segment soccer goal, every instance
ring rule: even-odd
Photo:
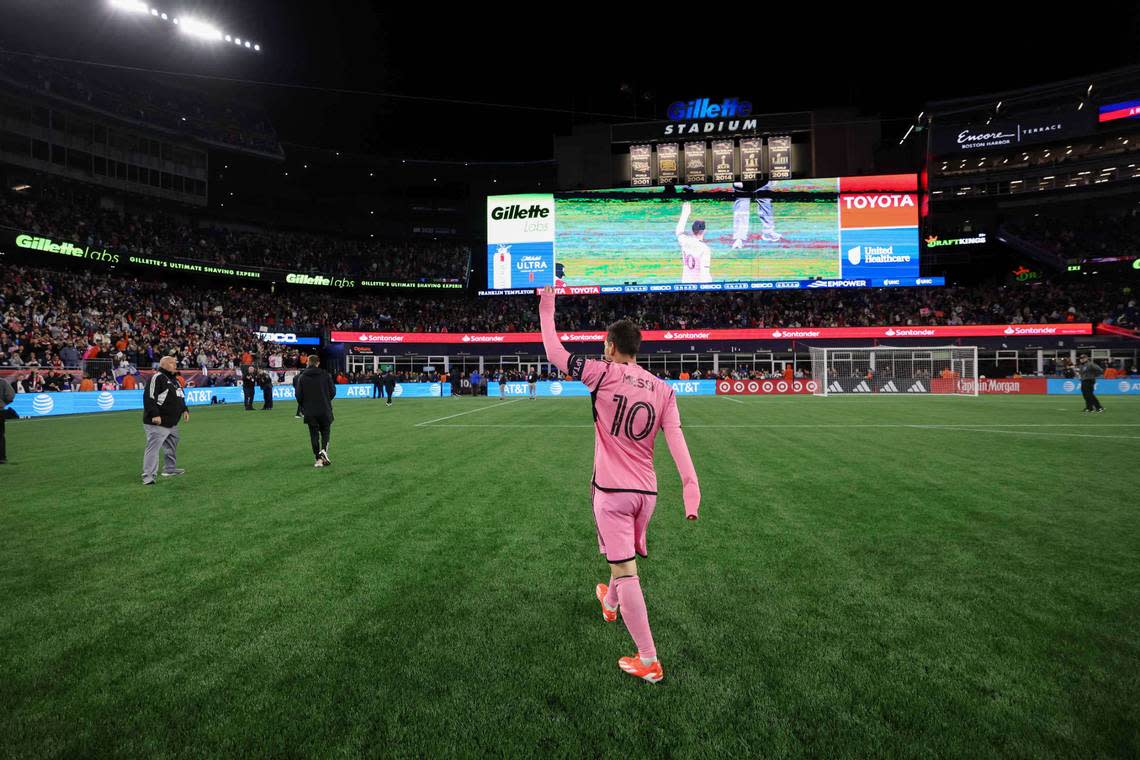
[[[964,347],[904,348],[880,347],[854,348],[810,348],[815,395],[864,394],[932,394],[978,396],[977,346]]]

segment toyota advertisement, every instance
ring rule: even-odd
[[[945,284],[942,278],[921,277],[917,176],[907,174],[877,176],[769,181],[764,184],[726,183],[489,197],[487,203],[487,289],[481,294],[494,295],[553,285],[568,293],[586,294],[768,290],[850,287],[932,286]]]

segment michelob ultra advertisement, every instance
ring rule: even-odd
[[[487,201],[488,247],[488,286],[497,290],[535,288],[556,284],[554,253],[555,207],[554,195],[548,193],[501,196],[489,196]]]

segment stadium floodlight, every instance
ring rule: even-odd
[[[223,34],[218,28],[208,22],[198,19],[190,17],[183,17],[179,28],[186,34],[202,39],[215,41],[219,41],[223,39]]]
[[[254,50],[258,52],[260,52],[261,49],[259,44],[255,44],[253,47]]]
[[[168,13],[167,15],[164,11],[161,15],[162,20],[168,20]]]
[[[157,17],[159,16],[159,11],[156,9],[152,8],[151,7],[150,12],[152,16]]]
[[[247,49],[250,48],[251,48],[251,44],[248,40],[246,41],[245,41],[244,45]]]
[[[110,0],[111,7],[120,10],[146,14],[149,10],[148,5],[140,0]]]
[[[234,40],[235,44],[240,46],[242,44],[242,40],[239,38],[235,38]]]
[[[225,41],[227,42],[231,42],[233,41],[231,35],[228,35],[228,34],[224,36]]]

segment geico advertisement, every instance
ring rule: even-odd
[[[524,194],[504,196],[489,196],[487,200],[487,242],[488,288],[495,289],[532,288],[555,284],[554,245],[555,217],[555,202],[552,194]]]

